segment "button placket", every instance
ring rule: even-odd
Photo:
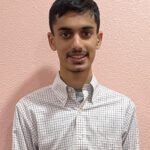
[[[83,148],[87,145],[85,145],[86,139],[86,123],[83,115],[82,114],[81,110],[82,112],[81,108],[78,112],[78,115],[76,117],[76,145],[79,150],[79,148]]]

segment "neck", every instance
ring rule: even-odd
[[[91,71],[86,72],[88,71],[84,72],[69,72],[65,73],[60,71],[60,76],[65,83],[69,86],[75,89],[83,89],[81,88],[85,85],[84,84],[90,83],[90,82],[92,78],[92,71],[90,70]]]

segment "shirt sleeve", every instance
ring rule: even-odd
[[[133,104],[132,101],[128,107],[125,118],[124,127],[124,132],[122,137],[123,141],[122,146],[123,144],[123,150],[139,150],[139,131],[137,125],[136,114],[134,102]]]
[[[12,138],[13,143],[12,144],[12,150],[37,150],[39,149],[35,146],[34,137],[33,138],[34,134],[32,132],[32,125],[30,119],[30,117],[26,114],[25,113],[23,109],[23,108],[16,107],[16,111],[15,112],[13,125]]]

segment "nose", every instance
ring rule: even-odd
[[[72,48],[78,50],[82,50],[83,46],[83,42],[80,36],[81,35],[75,34],[77,35],[74,35],[72,44]]]

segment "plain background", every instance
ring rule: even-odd
[[[47,0],[32,0],[28,1],[24,0],[18,1],[20,0],[1,0],[0,5],[0,150],[9,150],[11,142],[11,129],[15,105],[18,100],[25,95],[41,87],[51,84],[59,68],[59,63],[56,52],[53,52],[49,47],[47,37],[47,32],[49,31],[48,20],[48,11],[53,1]],[[137,108],[137,115],[140,134],[140,142],[141,150],[149,150],[150,148],[150,102],[150,1],[146,0],[112,0],[114,1],[106,0],[97,0],[101,10],[101,29],[104,33],[102,47],[97,51],[97,55],[93,66],[93,70],[100,83],[112,89],[122,93],[132,98]]]

